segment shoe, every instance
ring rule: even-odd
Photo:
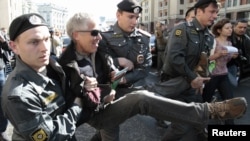
[[[210,118],[213,119],[221,119],[219,120],[233,119],[242,117],[245,113],[247,108],[247,102],[245,98],[243,97],[236,97],[238,98],[234,98],[219,102],[208,103],[208,107],[210,114]]]
[[[7,132],[1,132],[0,135],[0,141],[11,141],[11,138],[5,133]]]

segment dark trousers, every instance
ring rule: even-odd
[[[204,102],[211,102],[212,98],[215,94],[215,90],[217,89],[220,95],[222,100],[224,100],[228,99],[233,98],[233,94],[232,90],[230,86],[228,75],[227,74],[225,75],[212,76],[209,82],[206,83],[204,88],[203,91],[203,98]]]
[[[215,95],[215,91],[217,88],[219,96],[223,100],[230,99],[234,97],[233,95],[232,84],[230,82],[229,78],[227,74],[224,75],[212,76],[209,82],[205,84],[205,88],[203,90],[203,95],[202,95],[204,103],[205,102],[210,102],[212,101],[212,97]],[[225,120],[224,124],[230,125],[234,124],[234,120],[230,120],[232,119],[228,120]]]

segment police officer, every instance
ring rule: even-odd
[[[166,47],[166,43],[167,43],[165,39],[165,36],[167,36],[163,34],[166,34],[167,30],[167,28],[165,24],[166,23],[160,22],[159,21],[156,25],[155,36],[156,36],[156,40],[157,46],[156,44],[157,50],[156,48],[157,52],[157,68],[159,75],[160,73],[163,65],[164,59],[164,52]]]
[[[141,85],[141,82],[144,82],[144,78],[148,75],[148,71],[152,64],[152,57],[149,46],[149,37],[151,36],[149,33],[137,28],[138,19],[140,14],[142,10],[141,6],[134,0],[123,0],[116,6],[118,7],[117,14],[117,21],[114,25],[112,30],[102,33],[103,40],[100,42],[99,47],[100,50],[106,52],[111,55],[114,59],[114,64],[120,69],[128,67],[128,72],[122,79],[122,80],[119,84],[123,84],[123,87],[128,87]]]
[[[195,9],[196,8],[192,7],[188,9],[185,14],[185,20],[189,22],[190,21],[192,21],[195,17]]]
[[[72,140],[76,140],[74,136],[76,128],[75,125],[78,119],[82,110],[81,98],[75,97],[71,105],[66,105],[65,95],[66,91],[65,82],[65,75],[61,67],[50,56],[50,36],[48,27],[44,19],[39,15],[34,13],[22,15],[13,20],[9,27],[10,42],[10,46],[16,55],[16,67],[10,74],[7,79],[2,92],[2,108],[5,115],[14,127],[14,130],[12,140],[27,140],[31,141],[46,140],[51,141],[62,140],[67,141]]]
[[[165,59],[163,67],[163,73],[161,77],[161,83],[155,84],[155,86],[150,88],[157,92],[166,97],[172,98],[186,102],[197,102],[202,101],[201,95],[197,95],[197,93],[200,93],[204,82],[209,80],[210,78],[206,76],[207,72],[207,61],[205,57],[204,61],[200,61],[201,57],[208,55],[212,47],[214,39],[213,35],[211,35],[207,27],[213,24],[214,21],[217,17],[218,5],[216,0],[200,0],[194,5],[196,17],[192,21],[188,22],[182,23],[174,27],[173,31],[171,32],[170,39],[168,43],[168,50]],[[186,124],[171,123],[166,133],[163,138],[164,141],[175,140],[180,140],[188,131],[192,131],[193,127],[185,125]],[[196,71],[199,65],[199,62],[203,62],[203,65],[201,71]],[[194,141],[198,138],[193,138],[188,140]],[[196,135],[191,137],[197,137]]]
[[[107,53],[111,55],[114,61],[115,66],[119,69],[128,68],[127,73],[122,77],[116,90],[116,98],[118,98],[124,94],[132,91],[144,85],[145,85],[145,80],[152,65],[152,56],[149,45],[150,33],[147,32],[141,29],[137,28],[138,24],[138,20],[142,11],[142,7],[134,0],[123,0],[117,4],[118,9],[116,13],[117,18],[117,22],[113,25],[113,29],[109,31],[102,33],[102,39],[99,45],[99,51]],[[118,135],[119,131],[119,127],[116,129],[110,129],[117,133]],[[117,138],[120,136],[116,136]]]

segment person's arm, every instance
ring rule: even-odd
[[[65,106],[64,98],[60,94],[54,93],[55,94],[50,94],[51,98],[54,96],[53,99],[46,99],[46,92],[42,93],[40,97],[35,89],[29,89],[24,88],[20,89],[11,91],[13,93],[8,98],[5,106],[8,119],[10,120],[14,127],[17,132],[28,141],[29,140],[35,140],[40,138],[38,137],[43,137],[44,140],[52,141],[59,140],[70,140],[75,133],[76,125],[75,125],[79,117],[82,110],[81,107],[81,101],[78,99],[76,99],[74,104],[65,111],[63,107]]]
[[[127,83],[131,84],[146,77],[148,74],[149,68],[151,67],[152,63],[152,55],[150,51],[149,44],[149,37],[146,42],[145,40],[145,54],[144,59],[145,59],[142,65],[140,65],[142,66],[137,68],[134,63],[130,60],[124,57],[118,57],[115,53],[110,47],[107,41],[107,39],[104,39],[100,41],[98,51],[108,54],[113,58],[113,62],[117,68],[121,67],[123,68],[128,67],[128,71],[129,70],[126,74],[123,79],[124,81],[121,82],[122,84]]]
[[[197,74],[192,70],[191,70],[187,64],[186,60],[187,50],[188,50],[187,43],[188,41],[186,31],[185,23],[178,25],[172,30],[169,40],[167,58],[169,61],[174,72],[179,76],[183,76],[187,77],[187,80],[191,82],[193,80],[197,77]]]

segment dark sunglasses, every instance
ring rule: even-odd
[[[99,30],[80,30],[76,32],[90,32],[91,36],[98,36],[101,31]]]

